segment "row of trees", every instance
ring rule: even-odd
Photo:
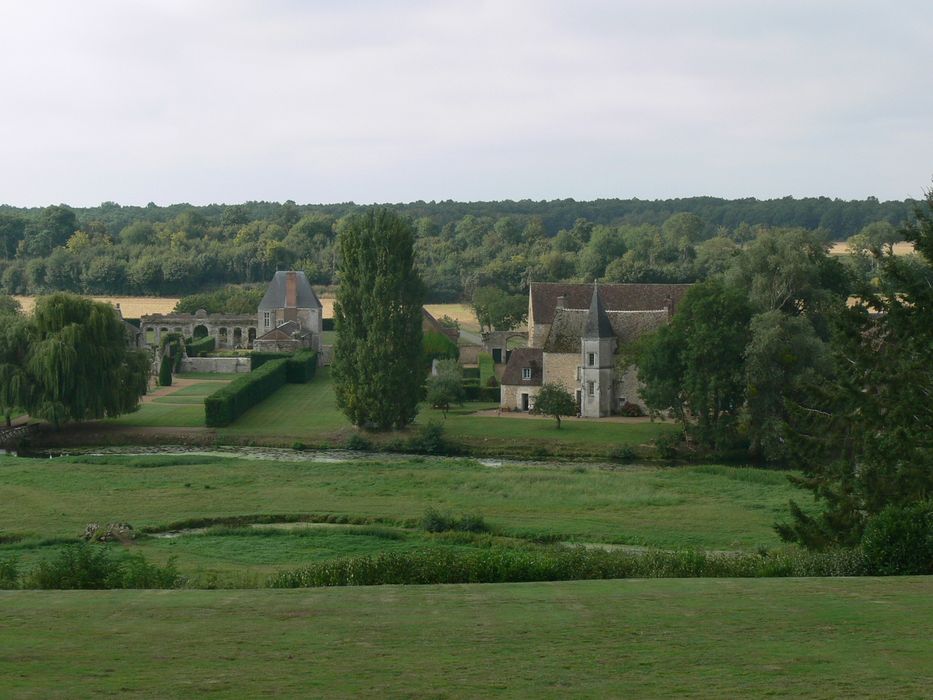
[[[770,202],[687,199],[658,202],[607,200],[599,202],[455,203],[397,205],[393,210],[413,220],[416,262],[431,301],[471,300],[477,290],[493,287],[510,296],[520,295],[531,281],[690,282],[719,272],[736,250],[768,229],[800,227],[819,229],[826,240],[861,234],[867,226],[890,230],[907,215],[907,202],[839,202],[835,200],[781,200]],[[0,206],[0,287],[9,294],[63,291],[103,294],[186,294],[229,283],[265,282],[277,268],[303,269],[314,284],[329,285],[338,282],[339,248],[337,237],[342,222],[363,210],[354,205],[306,206],[252,203],[232,206],[121,207],[111,204],[77,211],[63,205],[24,211]],[[829,211],[846,214],[838,221],[826,215]],[[798,206],[808,214],[790,214]]]
[[[25,317],[9,299],[0,304],[0,408],[9,423],[13,410],[23,411],[35,418],[45,419],[57,427],[64,422],[116,416],[134,410],[147,388],[149,373],[149,357],[147,353],[128,349],[125,325],[110,305],[67,294],[57,294],[38,299],[34,314]]]

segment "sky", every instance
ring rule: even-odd
[[[563,0],[384,1],[380,0],[84,0],[73,2],[0,0],[0,202],[17,206],[176,203],[296,200],[300,203],[531,199],[817,196],[890,199],[919,198],[933,183],[933,2],[917,0]]]

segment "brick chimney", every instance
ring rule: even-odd
[[[293,308],[297,307],[297,273],[293,272],[286,272],[285,304],[286,308]]]
[[[561,309],[566,307],[566,295],[561,295],[557,297],[556,308]]]

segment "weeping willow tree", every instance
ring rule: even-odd
[[[34,417],[46,419],[57,426],[64,422],[111,417],[134,410],[147,387],[149,363],[146,353],[128,349],[124,323],[110,305],[68,294],[56,294],[38,299],[33,317],[28,322],[29,348],[21,367],[31,384],[22,406]]]
[[[31,335],[31,326],[28,319],[17,313],[11,314],[0,314],[0,411],[4,417],[7,426],[11,426],[11,415],[14,410],[28,406],[34,385],[26,370],[25,365],[30,345]]]

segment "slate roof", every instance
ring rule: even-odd
[[[571,309],[565,308],[556,310],[552,325],[543,346],[543,351],[549,353],[578,353],[582,350],[580,342],[586,331],[589,314],[587,309]],[[606,311],[605,316],[611,328],[611,333],[618,339],[620,346],[630,343],[647,333],[654,331],[668,322],[667,310],[660,311]]]
[[[672,302],[674,311],[691,284],[652,284],[630,283],[628,284],[599,284],[600,299],[607,311],[653,311],[667,308],[668,301]],[[535,324],[550,324],[554,320],[558,297],[565,296],[565,307],[571,309],[588,309],[591,303],[593,284],[532,283],[530,289],[531,309]]]
[[[518,348],[512,351],[502,377],[501,384],[506,385],[535,386],[541,386],[543,382],[543,351],[539,348]],[[522,380],[522,368],[531,367],[531,380]]]
[[[286,307],[286,279],[290,272],[284,271],[277,271],[269,285],[265,294],[259,306],[259,311],[267,311]],[[297,301],[296,308],[322,308],[322,304],[314,292],[304,272],[296,271]]]
[[[584,337],[589,338],[609,338],[613,337],[614,333],[601,300],[598,286],[594,284],[591,302],[587,316],[587,323],[584,332]]]
[[[293,321],[286,321],[286,322],[258,337],[254,340],[289,340],[293,339],[296,333],[301,337],[310,334],[312,331],[303,330],[297,322]]]

